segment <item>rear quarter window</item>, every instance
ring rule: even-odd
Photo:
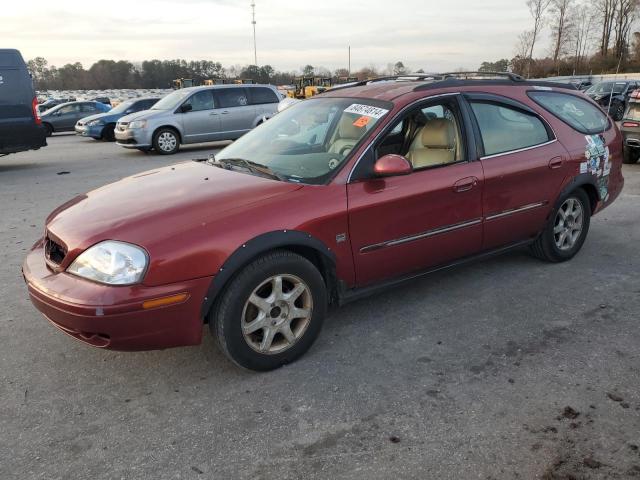
[[[609,128],[610,124],[606,115],[596,106],[586,100],[574,95],[557,92],[545,91],[536,91],[534,92],[528,92],[529,97],[543,108],[569,125],[575,130],[584,134],[592,134],[601,133]]]

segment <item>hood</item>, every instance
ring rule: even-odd
[[[119,240],[140,245],[152,253],[154,249],[170,242],[173,248],[178,248],[185,235],[201,234],[212,235],[222,227],[217,222],[230,216],[236,210],[245,211],[250,205],[264,203],[275,197],[300,189],[301,185],[273,180],[236,171],[229,171],[203,163],[190,161],[145,172],[126,178],[73,199],[53,212],[47,220],[47,230],[66,245],[72,259],[85,249],[98,242],[108,239]]]
[[[145,110],[129,114],[120,118],[119,121],[128,123],[135,120],[139,120],[148,119],[156,116],[161,115],[169,110]]]
[[[110,121],[112,120],[108,117],[115,116],[109,112],[104,112],[102,113],[94,114],[87,117],[83,117],[82,119],[77,122],[79,123],[77,124],[84,125],[94,120],[97,120],[102,119],[106,121]]]

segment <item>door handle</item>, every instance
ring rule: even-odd
[[[219,114],[216,112],[212,112],[208,115],[213,116],[215,116]]]
[[[550,160],[548,165],[550,169],[556,169],[562,167],[563,163],[563,161],[562,157],[555,157]]]
[[[222,111],[221,114],[227,114],[230,112],[228,111]]]
[[[465,177],[455,182],[453,188],[454,192],[458,193],[468,191],[477,185],[478,181],[477,177]]]

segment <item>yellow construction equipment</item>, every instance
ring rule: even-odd
[[[174,79],[172,82],[172,87],[173,89],[177,89],[186,88],[194,86],[194,84],[193,79],[190,79],[180,78],[178,79]]]
[[[287,91],[287,96],[291,98],[304,99],[312,97],[329,89],[332,85],[332,79],[327,77],[322,77],[304,76],[294,78],[295,88]]]

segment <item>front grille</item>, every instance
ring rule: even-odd
[[[61,245],[54,240],[47,236],[45,239],[45,255],[48,260],[53,263],[57,265],[61,264],[65,257],[67,252],[64,246]]]

